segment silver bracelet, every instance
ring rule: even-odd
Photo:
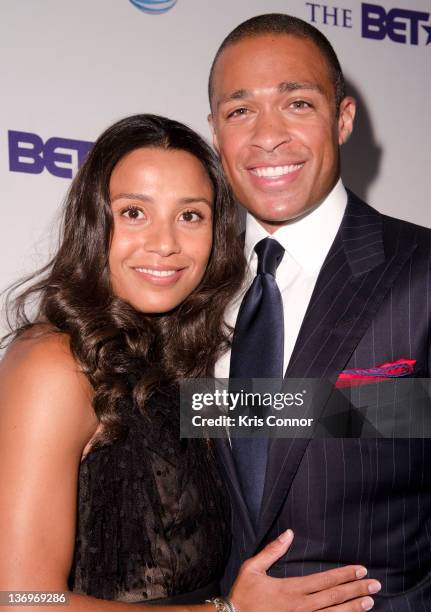
[[[217,597],[208,600],[204,603],[211,603],[215,606],[216,612],[238,612],[238,610],[230,599],[221,597]]]

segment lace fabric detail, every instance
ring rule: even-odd
[[[120,407],[126,434],[113,444],[90,452],[81,463],[78,484],[78,512],[75,551],[69,583],[73,591],[104,599],[132,602],[170,597],[198,589],[221,577],[229,549],[229,507],[210,444],[204,440],[180,440],[179,435],[179,417],[178,390],[171,388],[151,396],[143,413],[136,409],[131,400],[123,400]]]

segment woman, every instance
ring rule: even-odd
[[[357,566],[319,574],[313,596],[301,592],[301,579],[273,580],[264,571],[287,550],[293,536],[289,532],[246,564],[233,588],[231,599],[202,603],[216,594],[229,546],[228,506],[209,442],[179,439],[177,381],[182,377],[210,376],[217,356],[227,343],[227,333],[223,326],[223,309],[240,286],[243,270],[242,254],[236,240],[234,208],[215,154],[197,135],[181,124],[156,116],[140,115],[119,121],[100,137],[73,183],[67,199],[61,243],[57,254],[30,288],[17,301],[18,323],[0,372],[1,408],[0,415],[0,542],[0,590],[70,591],[70,610],[123,610],[130,603],[149,601],[158,609],[199,610],[252,610],[282,610],[304,609],[359,610],[370,581],[356,579]],[[36,296],[40,307],[31,321],[25,316],[25,305]]]

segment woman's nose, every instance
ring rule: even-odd
[[[154,252],[163,257],[165,257],[179,252],[180,248],[177,236],[177,229],[174,221],[167,219],[154,220],[147,229],[145,239],[145,250],[149,252]]]

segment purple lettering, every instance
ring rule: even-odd
[[[315,9],[318,8],[320,8],[320,4],[315,3],[311,2],[305,2],[306,6],[310,6],[311,10],[311,23],[315,23],[316,21]]]
[[[378,5],[363,3],[362,6],[362,37],[379,40],[383,40],[386,35],[386,12],[384,8]]]
[[[9,169],[13,172],[21,172],[35,174],[39,174],[43,172],[44,167],[44,163],[42,155],[43,151],[43,141],[38,135],[31,133],[15,131],[8,131],[9,158]]]
[[[348,9],[342,9],[343,21],[342,23],[343,27],[348,28],[352,28],[352,10]]]
[[[429,17],[429,13],[399,9],[393,9],[388,12],[387,18],[388,26],[388,34],[392,41],[403,43],[407,42],[407,38],[406,34],[400,34],[396,31],[401,30],[402,32],[406,32],[407,26],[406,22],[410,22],[410,43],[416,45],[418,44],[418,39],[419,21],[428,21]],[[403,19],[407,21],[400,21],[399,19]]]
[[[330,7],[323,5],[323,22],[326,26],[328,23],[328,19],[332,19],[333,21],[333,25],[336,26],[338,25],[337,17],[338,13],[338,9],[336,7]],[[332,8],[332,12],[329,10]]]

